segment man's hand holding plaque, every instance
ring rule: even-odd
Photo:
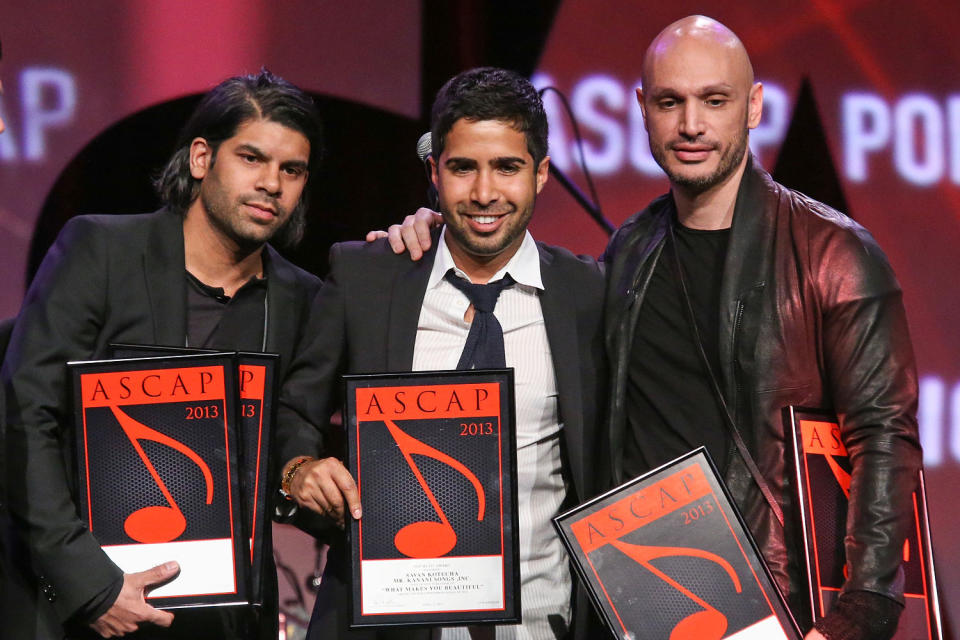
[[[117,599],[108,610],[89,626],[105,638],[123,635],[138,630],[139,625],[146,622],[163,627],[168,627],[172,624],[174,617],[172,613],[155,608],[145,603],[145,597],[151,586],[164,584],[179,574],[180,566],[175,562],[168,562],[142,572],[124,575],[123,586]]]
[[[299,506],[310,509],[336,521],[339,526],[343,527],[345,522],[345,514],[348,510],[354,519],[358,519],[363,515],[358,490],[353,477],[340,460],[330,457],[317,460],[296,458],[285,465],[283,474],[284,490]]]

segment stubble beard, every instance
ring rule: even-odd
[[[748,145],[748,129],[745,122],[744,128],[722,156],[715,170],[708,175],[690,176],[671,170],[667,162],[667,151],[664,145],[651,146],[654,158],[674,186],[682,189],[693,195],[699,195],[722,183],[736,171],[745,156]]]
[[[535,202],[531,202],[530,206],[522,210],[513,207],[511,211],[506,214],[516,218],[512,221],[504,221],[511,227],[504,230],[503,234],[495,244],[490,244],[481,240],[489,239],[482,236],[478,239],[467,230],[466,225],[453,224],[447,223],[447,228],[457,243],[470,254],[479,258],[492,258],[499,255],[509,247],[526,232]],[[462,219],[461,215],[466,213],[483,215],[484,211],[480,210],[458,206],[454,215],[458,221]],[[449,213],[444,213],[446,219],[453,219]]]
[[[253,222],[244,225],[242,207],[246,201],[262,202],[264,198],[258,198],[252,195],[238,196],[235,201],[231,201],[228,194],[219,188],[219,183],[215,180],[208,190],[201,188],[200,199],[210,224],[224,236],[234,242],[242,252],[247,253],[258,250],[290,222],[288,218],[283,225],[271,227],[259,225]],[[270,203],[276,208],[278,216],[282,218],[286,212],[274,201]]]

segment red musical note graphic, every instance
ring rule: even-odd
[[[824,453],[827,462],[834,476],[846,497],[849,501],[850,494],[851,476],[841,467],[834,457],[834,456],[828,453]]]
[[[478,522],[483,520],[485,509],[485,497],[483,488],[477,477],[464,465],[450,456],[414,438],[403,431],[390,420],[384,420],[389,431],[441,521],[420,521],[409,524],[400,529],[395,536],[394,543],[398,551],[409,557],[418,558],[431,558],[443,556],[455,547],[457,537],[444,512],[412,458],[412,454],[426,456],[447,464],[464,475],[473,486],[477,494],[478,502]]]
[[[169,506],[160,505],[144,507],[130,514],[124,522],[124,530],[130,538],[142,543],[159,543],[173,541],[183,533],[186,527],[186,519],[158,473],[139,443],[140,440],[152,441],[170,447],[186,456],[201,468],[206,484],[206,504],[211,504],[213,496],[213,478],[209,467],[198,454],[184,444],[149,427],[131,418],[115,406],[109,406],[122,429],[158,486]]]
[[[678,582],[654,566],[650,561],[662,557],[684,556],[704,558],[721,566],[729,576],[734,584],[737,593],[742,593],[742,586],[731,564],[723,558],[706,550],[678,547],[658,547],[626,543],[619,540],[612,540],[611,544],[650,571],[659,578],[696,603],[704,609],[688,616],[677,623],[670,635],[670,640],[719,640],[723,637],[728,625],[726,616]]]

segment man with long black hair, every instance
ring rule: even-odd
[[[320,120],[312,99],[292,84],[263,70],[257,75],[229,78],[207,94],[184,127],[174,153],[156,183],[166,207],[157,212],[138,215],[79,216],[69,221],[44,259],[18,317],[1,374],[7,405],[10,510],[21,549],[18,565],[16,614],[0,623],[4,637],[31,638],[81,637],[91,629],[103,637],[121,636],[144,627],[137,637],[277,638],[276,575],[271,571],[260,619],[203,612],[170,614],[147,605],[143,590],[176,576],[177,563],[168,563],[138,574],[124,574],[107,556],[77,516],[70,490],[69,453],[65,438],[71,419],[64,362],[107,357],[110,343],[132,343],[274,352],[281,354],[280,376],[299,348],[310,302],[320,287],[319,280],[284,260],[267,241],[297,242],[303,230],[306,183],[320,156]]]

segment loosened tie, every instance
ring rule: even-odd
[[[474,316],[466,342],[456,369],[466,369],[505,368],[505,357],[502,327],[493,312],[501,292],[516,283],[508,273],[500,280],[486,284],[473,284],[455,274],[452,268],[445,275],[445,279],[465,294],[474,307]]]

